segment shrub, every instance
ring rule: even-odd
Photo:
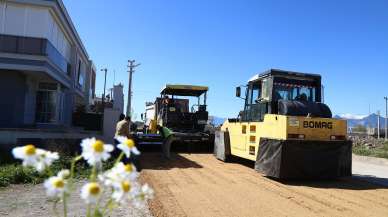
[[[49,177],[49,174],[45,173],[41,174],[32,168],[26,167],[21,166],[23,165],[17,164],[6,164],[4,165],[0,165],[0,187],[6,187],[12,184],[35,184],[42,183],[45,179]],[[70,156],[64,156],[59,159],[52,164],[51,169],[54,174],[58,173],[62,168],[70,168],[72,157]],[[81,161],[76,164],[75,171],[75,178],[82,179],[87,178],[90,173],[91,169],[92,168],[88,167],[85,161]],[[103,169],[105,170],[112,167],[115,161],[111,160],[103,163]]]
[[[34,184],[39,183],[43,181],[45,177],[44,175],[41,175],[31,168],[25,168],[20,165],[11,164],[9,165],[5,165],[0,167],[0,187],[5,187],[11,184],[19,184],[30,183]]]
[[[353,147],[353,153],[358,155],[367,156],[377,157],[382,158],[387,158],[388,160],[388,143],[386,143],[382,146],[378,147],[370,148],[363,146],[357,146]]]

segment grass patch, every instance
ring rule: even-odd
[[[370,156],[375,157],[384,158],[388,159],[388,142],[385,142],[382,146],[371,148],[364,146],[357,146],[353,147],[353,153],[359,155],[366,156]]]
[[[5,165],[0,167],[0,187],[5,187],[9,185],[10,184],[17,184],[30,183],[34,184],[42,182],[44,179],[44,175],[42,175],[38,173],[31,168],[24,168],[20,165],[14,164],[10,164],[12,165]]]
[[[37,172],[32,168],[27,168],[22,166],[20,162],[11,164],[0,165],[0,187],[6,187],[11,184],[36,184],[41,183],[50,176],[46,172],[41,174]],[[77,162],[75,169],[75,178],[80,179],[86,178],[90,175],[91,171],[91,167],[89,167],[85,161]],[[72,158],[70,157],[61,157],[59,160],[55,161],[51,167],[52,173],[56,174],[62,169],[70,169],[71,162]],[[112,167],[114,162],[112,159],[111,161],[104,163],[104,170]]]

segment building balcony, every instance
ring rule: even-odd
[[[50,41],[44,38],[36,38],[32,37],[16,36],[0,34],[0,52],[17,54],[45,56],[53,63],[63,72],[70,76],[71,72],[71,64],[67,62],[66,58],[62,56],[62,54],[52,45]]]

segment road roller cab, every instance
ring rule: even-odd
[[[236,88],[236,96],[245,99],[244,108],[237,117],[228,119],[222,126],[220,131],[216,132],[215,148],[214,152],[217,158],[225,160],[232,155],[255,161],[255,169],[268,176],[279,178],[330,178],[351,175],[351,142],[347,140],[347,125],[345,120],[333,119],[329,107],[322,102],[321,79],[320,75],[271,69],[250,79],[247,85]],[[245,96],[241,97],[243,88],[245,88]]]

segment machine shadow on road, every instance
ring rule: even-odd
[[[388,189],[388,185],[384,185],[381,183],[388,183],[388,179],[366,176],[357,175],[357,176],[348,177],[340,178],[333,180],[309,180],[305,181],[299,180],[280,180],[269,178],[279,182],[286,185],[293,186],[305,186],[314,188],[331,189],[355,190],[365,190],[384,189]]]
[[[285,185],[294,186],[304,186],[316,188],[331,189],[359,190],[387,189],[388,189],[388,178],[381,178],[372,176],[353,174],[352,177],[339,178],[332,180],[286,180],[276,179],[269,177],[265,177],[274,181],[279,182]],[[228,160],[228,163],[232,163],[237,164],[253,169],[254,167],[254,162],[252,161],[236,157],[233,157]]]
[[[171,153],[171,157],[170,159],[166,159],[162,154],[163,153],[156,153],[152,152],[154,153],[143,153],[140,158],[142,169],[161,170],[169,170],[175,168],[202,168],[202,166],[193,161],[188,159],[181,155],[179,155],[175,153]]]
[[[361,180],[367,182],[374,183],[380,185],[385,186],[385,189],[388,189],[388,178],[383,178],[367,175],[353,174],[353,176],[352,178]]]

